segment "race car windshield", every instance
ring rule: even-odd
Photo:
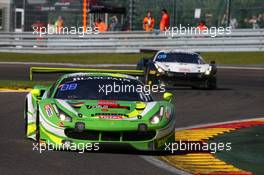
[[[62,81],[58,87],[55,94],[55,98],[69,100],[110,100],[133,101],[141,101],[145,102],[152,101],[152,98],[149,93],[145,93],[143,85],[138,81],[133,79],[123,78],[119,78],[103,76],[86,76],[82,77],[67,78]],[[140,87],[143,87],[141,90],[140,91]]]
[[[201,64],[205,64],[205,63],[200,57],[198,54],[182,53],[166,53],[162,52],[158,54],[156,58],[156,61],[161,62],[173,62],[184,63]]]

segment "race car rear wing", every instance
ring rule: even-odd
[[[33,80],[33,74],[36,73],[42,73],[46,74],[55,73],[70,73],[85,72],[89,72],[106,73],[117,73],[130,75],[137,76],[145,76],[145,74],[143,70],[122,70],[104,69],[97,69],[79,68],[73,68],[67,67],[69,68],[57,67],[30,67],[30,72],[29,79],[32,80]]]

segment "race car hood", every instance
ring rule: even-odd
[[[157,69],[160,68],[164,71],[166,72],[170,72],[187,73],[203,73],[211,68],[209,64],[189,64],[185,63],[165,62],[155,62],[155,66]]]
[[[159,103],[157,102],[143,102],[125,101],[121,101],[99,100],[64,100],[56,99],[55,102],[57,107],[64,112],[69,114],[70,113],[76,116],[77,117],[88,118],[92,117],[93,118],[103,119],[108,120],[108,119],[123,120],[136,120],[145,116],[146,114],[153,113],[157,112],[159,109]]]

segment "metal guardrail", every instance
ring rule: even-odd
[[[255,30],[249,29],[242,29],[238,30],[232,30],[231,34],[225,33],[212,38],[210,34],[202,35],[188,34],[172,36],[168,33],[134,31],[132,32],[109,32],[97,34],[92,34],[81,37],[78,34],[74,35],[50,35],[46,34],[41,37],[33,32],[23,33],[0,33],[0,52],[36,53],[137,53],[141,50],[145,50],[176,49],[190,50],[200,52],[212,52],[245,51],[264,51],[264,29],[259,29]]]

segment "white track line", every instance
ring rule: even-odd
[[[184,171],[180,170],[165,162],[158,159],[153,156],[138,156],[140,157],[146,161],[152,164],[157,167],[164,169],[172,173],[179,175],[191,175],[191,174]]]

